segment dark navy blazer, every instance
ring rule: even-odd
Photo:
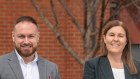
[[[114,79],[113,73],[111,67],[111,66],[107,57],[108,56],[103,56],[99,57],[96,57],[89,60],[85,62],[84,68],[83,79]],[[135,63],[138,70],[138,74],[132,75],[129,73],[129,69],[128,69],[127,65],[124,65],[125,79],[140,79],[140,64],[137,62]]]

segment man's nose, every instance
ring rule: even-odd
[[[24,43],[28,44],[29,43],[29,39],[30,38],[26,37],[25,36]]]

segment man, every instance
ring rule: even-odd
[[[32,17],[28,16],[23,16],[19,18],[18,18],[15,24],[12,34],[12,38],[15,45],[15,50],[8,54],[4,55],[0,57],[0,79],[60,79],[60,76],[58,70],[57,65],[53,63],[38,56],[37,51],[37,47],[39,40],[39,32],[37,23]]]

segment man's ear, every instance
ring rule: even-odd
[[[12,37],[13,43],[15,41],[14,36],[14,32],[12,30]]]
[[[38,32],[38,36],[37,40],[39,43],[40,36],[40,32]]]

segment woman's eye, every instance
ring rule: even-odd
[[[111,36],[115,36],[112,34],[108,35]]]
[[[125,37],[121,35],[120,35],[119,37]]]

